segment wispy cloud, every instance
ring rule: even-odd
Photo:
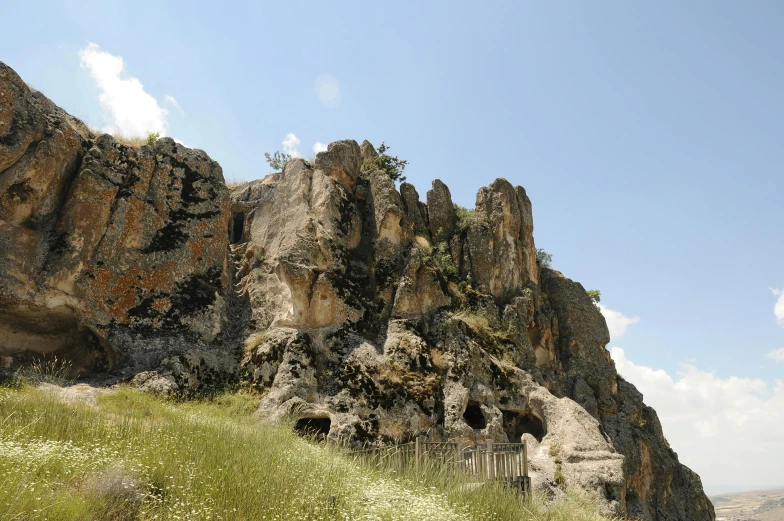
[[[777,320],[780,325],[784,326],[784,289],[771,289],[773,295],[778,297],[778,298],[774,305],[774,314]]]
[[[143,136],[150,132],[156,132],[165,135],[168,128],[168,111],[159,105],[158,101],[144,90],[143,84],[135,77],[123,77],[124,63],[122,58],[101,50],[97,44],[91,42],[84,48],[79,51],[80,63],[81,67],[88,70],[100,90],[99,102],[109,122],[104,131],[119,133],[129,136]]]
[[[777,362],[784,362],[784,347],[773,350],[766,355],[766,356],[771,359]]]
[[[316,142],[313,146],[312,150],[314,154],[319,154],[317,153],[325,151],[328,149],[328,145],[325,144],[320,142]]]
[[[599,308],[606,320],[611,339],[615,339],[622,336],[625,332],[629,325],[640,322],[640,318],[636,316],[632,317],[629,317],[620,312],[612,310],[600,304],[599,303]]]
[[[173,106],[179,111],[181,115],[185,116],[185,113],[178,101],[172,96],[170,95],[165,95],[165,101]]]
[[[302,157],[298,150],[298,147],[301,141],[294,133],[289,133],[286,137],[282,143],[283,147],[283,151],[288,154],[295,158]]]

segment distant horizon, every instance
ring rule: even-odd
[[[709,499],[714,497],[721,496],[754,492],[771,492],[784,491],[784,485],[776,487],[764,487],[730,491],[729,490],[721,492],[714,492],[711,490],[705,489],[705,492]],[[721,488],[720,486],[716,488]]]

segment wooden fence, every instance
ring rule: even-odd
[[[526,492],[530,490],[530,479],[528,475],[527,443],[495,443],[491,441],[470,448],[461,442],[429,442],[418,436],[414,442],[391,446],[370,448],[348,451],[352,454],[359,456],[373,464],[384,464],[395,467],[404,468],[414,467],[419,469],[430,468],[464,473],[485,481],[499,481]]]

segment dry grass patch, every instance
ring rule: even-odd
[[[431,349],[430,353],[431,355],[431,359],[433,364],[438,370],[443,371],[447,370],[449,367],[449,360],[447,356],[442,351],[435,349]]]
[[[88,126],[87,128],[97,137],[106,134],[111,136],[119,143],[138,150],[142,145],[153,145],[158,138],[161,137],[160,133],[149,132],[144,136],[139,136],[127,135],[120,133],[108,132]]]
[[[257,348],[263,344],[269,339],[270,335],[269,330],[265,330],[265,331],[253,333],[247,337],[243,344],[243,352],[247,354],[252,354]]]
[[[117,142],[132,148],[138,149],[143,145],[147,144],[147,140],[145,137],[141,137],[127,136],[119,134],[110,134]]]
[[[250,184],[250,181],[246,181],[238,179],[234,177],[225,177],[225,181],[228,188],[234,190],[243,188]]]

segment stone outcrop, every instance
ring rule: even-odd
[[[201,151],[185,148],[167,137],[137,149],[120,144],[108,135],[97,135],[39,93],[31,90],[10,68],[0,63],[0,350],[7,366],[16,367],[42,355],[69,359],[79,374],[111,369],[133,360],[155,365],[164,357],[208,347],[221,333],[225,307],[226,224],[230,203],[220,166]]]
[[[374,170],[375,151],[370,142],[338,141],[311,161],[293,159],[281,171],[228,192],[218,165],[203,152],[185,148],[166,138],[135,150],[96,134],[27,87],[9,68],[0,69],[0,362],[15,369],[38,357],[56,354],[73,360],[82,372],[130,383],[159,394],[192,394],[233,382],[264,393],[258,414],[271,421],[290,415],[318,424],[326,437],[368,444],[407,441],[420,434],[433,439],[528,441],[534,486],[554,495],[569,487],[594,498],[605,512],[651,520],[713,521],[714,513],[697,476],[680,463],[665,439],[656,412],[645,405],[639,392],[619,376],[605,347],[610,338],[605,321],[580,284],[536,263],[531,203],[524,189],[500,178],[478,192],[475,210],[456,209],[446,184],[435,180],[424,204],[413,186],[403,183],[399,192],[385,172]]]
[[[353,187],[359,174],[359,170],[362,162],[360,146],[354,141],[350,139],[331,143],[326,151],[319,152],[315,159],[315,166],[326,175],[350,188]]]
[[[427,204],[430,234],[437,243],[446,240],[452,236],[455,230],[457,222],[457,217],[448,187],[441,180],[435,179],[432,184],[432,189],[427,192]]]
[[[641,396],[617,374],[605,346],[609,340],[606,322],[581,285],[536,264],[531,203],[524,190],[501,178],[479,191],[471,217],[459,222],[447,187],[436,180],[424,205],[412,185],[402,184],[399,194],[383,172],[365,172],[351,188],[314,164],[296,160],[288,165],[276,184],[253,183],[231,196],[236,211],[246,211],[250,232],[242,249],[263,253],[263,263],[246,254],[239,285],[248,291],[257,331],[248,339],[242,364],[246,383],[266,391],[259,414],[274,419],[293,413],[301,417],[324,420],[329,436],[366,443],[404,441],[420,433],[439,440],[457,437],[474,441],[527,439],[532,448],[535,484],[551,491],[561,481],[599,500],[608,512],[629,513],[644,519],[713,519],[713,513],[696,476],[680,464],[664,438],[654,411],[644,405]],[[373,159],[362,151],[349,164]]]

